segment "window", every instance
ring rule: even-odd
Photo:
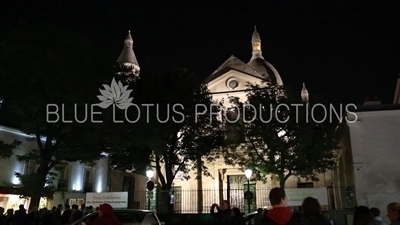
[[[65,172],[66,168],[64,166],[60,171],[59,175],[59,179],[62,180],[66,179],[65,178]]]
[[[85,169],[85,183],[87,184],[91,184],[92,183],[91,176],[91,170],[87,169],[86,171]]]
[[[229,87],[233,89],[237,87],[238,86],[238,82],[235,80],[231,80],[229,83]]]
[[[226,84],[228,88],[232,90],[236,89],[239,85],[239,83],[237,79],[234,78],[230,78],[228,79]]]
[[[26,175],[31,174],[35,172],[35,166],[34,162],[30,161],[26,163],[25,174]]]
[[[118,220],[122,223],[140,223],[144,220],[145,216],[145,214],[144,213],[132,212],[115,212],[115,215]]]

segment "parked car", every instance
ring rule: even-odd
[[[141,210],[127,209],[121,210],[115,209],[114,212],[115,217],[123,224],[126,225],[165,225],[165,223],[159,220],[157,214],[154,212],[146,210]],[[92,225],[93,221],[99,216],[99,212],[93,212],[73,222],[69,223],[69,225]]]
[[[256,212],[255,210],[254,212],[246,214],[245,216],[244,214],[244,219],[247,224],[249,220],[250,222],[251,220],[251,224],[254,224],[254,219],[258,214],[257,210]]]

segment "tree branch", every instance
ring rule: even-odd
[[[184,164],[186,159],[187,159],[186,156],[178,166],[178,168],[174,171],[173,176],[174,179],[177,173]]]
[[[165,187],[166,183],[164,175],[162,174],[160,162],[160,158],[157,154],[156,157],[156,161],[155,159],[156,165],[156,169],[159,179],[161,183],[162,187]]]
[[[252,138],[247,138],[252,146],[254,151],[261,160],[262,162],[267,163],[267,159],[266,161],[262,155],[260,155],[260,154],[257,150],[257,149],[254,143],[251,139]]]
[[[33,119],[35,128],[35,134],[36,140],[39,150],[41,152],[41,156],[43,151],[44,150],[40,135],[39,126],[35,115],[33,115]]]
[[[284,180],[286,181],[292,174],[292,172],[293,171],[289,170],[288,174],[284,176]]]

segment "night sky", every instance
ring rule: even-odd
[[[332,102],[352,103],[361,104],[366,96],[379,96],[383,103],[392,103],[394,95],[396,80],[400,72],[400,18],[396,1],[368,1],[368,3],[334,3],[310,1],[306,2],[300,1],[293,2],[285,1],[258,1],[254,4],[249,1],[224,1],[224,3],[200,1],[92,1],[46,1],[46,3],[14,1],[14,5],[3,1],[1,5],[1,24],[9,23],[19,17],[32,21],[46,20],[80,33],[89,37],[101,48],[103,48],[117,59],[123,47],[123,40],[130,29],[134,40],[134,48],[139,64],[148,58],[155,62],[175,63],[190,69],[203,78],[207,77],[232,54],[247,63],[251,57],[251,38],[255,24],[262,39],[263,55],[279,72],[285,84],[298,87],[299,94],[304,81],[310,93],[318,93]]]

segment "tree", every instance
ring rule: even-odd
[[[99,87],[104,81],[108,65],[104,62],[109,61],[103,52],[88,39],[69,30],[46,23],[28,23],[24,22],[12,24],[6,29],[1,38],[1,48],[2,46],[0,65],[1,74],[0,83],[0,98],[4,99],[1,110],[2,114],[1,123],[17,128],[23,132],[35,136],[30,141],[36,142],[36,148],[31,150],[27,154],[16,156],[21,163],[34,162],[39,168],[32,174],[17,174],[22,183],[20,194],[31,197],[31,207],[39,205],[40,197],[49,195],[56,189],[52,184],[55,175],[53,171],[64,165],[68,161],[76,161],[91,162],[101,157],[100,153],[105,151],[107,141],[103,137],[101,124],[91,123],[90,118],[90,104],[97,103],[96,95]],[[0,147],[1,157],[8,157],[13,154],[12,150],[18,147],[19,142],[7,143],[1,140]],[[64,122],[62,118],[74,121],[70,123]],[[53,113],[58,106],[58,117]],[[86,122],[75,122],[86,118]],[[48,119],[49,111],[53,112]],[[53,104],[49,109],[47,104]],[[41,138],[46,138],[42,142]]]
[[[152,142],[143,140],[145,144],[151,148],[154,153],[151,159],[160,183],[162,193],[165,193],[163,201],[166,205],[169,205],[169,193],[176,175],[180,170],[184,173],[187,180],[189,177],[189,171],[201,169],[204,175],[209,175],[207,169],[204,164],[204,160],[210,159],[213,151],[223,144],[223,132],[220,128],[220,122],[216,119],[215,108],[210,94],[206,86],[200,84],[195,75],[187,70],[174,65],[168,66],[159,66],[158,70],[154,69],[142,70],[141,78],[132,84],[134,91],[135,104],[141,105],[141,117],[139,122],[148,126],[140,126],[142,130],[135,130],[136,124],[131,126],[131,131],[140,136],[144,136],[137,133],[151,133]],[[131,114],[132,118],[136,118],[135,113],[133,109]],[[149,146],[150,142],[153,146]]]
[[[234,97],[230,100],[235,106],[227,109],[226,118],[228,129],[234,127],[245,141],[232,142],[225,155],[226,162],[230,164],[237,164],[245,168],[252,168],[258,179],[264,180],[267,174],[276,174],[280,182],[280,187],[284,187],[285,181],[292,175],[314,180],[318,179],[317,175],[333,168],[335,164],[336,153],[339,148],[339,139],[341,134],[336,128],[336,122],[330,121],[328,116],[324,121],[324,108],[330,109],[328,104],[319,105],[320,101],[305,101],[298,95],[294,94],[290,90],[278,85],[273,85],[268,81],[263,81],[262,84],[249,84],[248,89],[247,99],[244,103]]]

